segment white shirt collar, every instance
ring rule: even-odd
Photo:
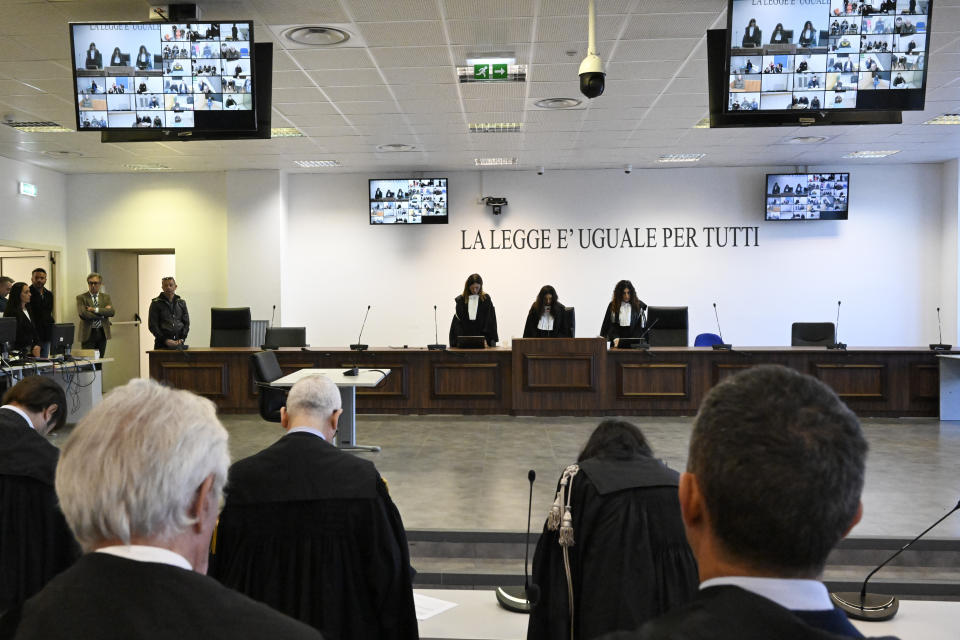
[[[8,409],[13,411],[19,414],[25,419],[27,423],[32,429],[36,430],[36,428],[29,416],[23,410],[18,407],[8,404],[7,405],[3,405],[0,409]]]
[[[798,611],[811,611],[830,610],[834,608],[827,590],[823,583],[816,580],[734,576],[725,576],[707,580],[700,584],[700,589],[716,586],[729,585],[736,586],[768,599],[789,610]]]
[[[619,322],[620,326],[630,326],[632,317],[631,319],[632,308],[629,302],[621,302],[619,313]]]
[[[479,301],[479,294],[472,294],[468,296],[468,316],[471,321],[475,321],[477,316],[477,312]]]
[[[309,433],[316,436],[322,438],[320,439],[327,440],[323,434],[320,430],[309,427],[294,427],[289,430],[287,434],[300,432]]]
[[[118,557],[139,562],[149,562],[173,566],[192,571],[193,567],[187,559],[174,551],[164,548],[146,545],[114,545],[96,549],[96,552],[109,554]]]

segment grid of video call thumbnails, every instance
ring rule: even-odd
[[[843,219],[847,217],[849,186],[849,173],[820,173],[807,175],[797,174],[772,174],[767,176],[766,203],[766,220],[818,220]]]
[[[731,45],[728,111],[810,109],[852,109],[857,107],[858,92],[923,88],[930,4],[928,0],[885,0],[876,5],[843,0],[815,1],[785,5],[781,3],[761,3],[756,0],[733,0],[730,35]]]
[[[370,180],[371,224],[421,224],[424,218],[432,217],[437,218],[447,216],[447,179],[413,179],[409,180]]]
[[[250,22],[159,24],[73,24],[79,119],[78,126],[82,129],[123,128],[193,128],[195,111],[248,110],[253,108],[251,89]]]

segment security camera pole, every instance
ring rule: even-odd
[[[603,94],[605,73],[603,67],[603,62],[597,54],[596,46],[595,5],[595,0],[588,0],[589,21],[588,26],[588,52],[579,68],[580,90],[587,98],[592,99]]]

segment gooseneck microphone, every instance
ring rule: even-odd
[[[893,618],[897,613],[899,606],[899,599],[895,596],[883,594],[867,593],[867,584],[871,577],[895,558],[960,508],[960,500],[956,506],[912,540],[904,545],[867,575],[859,592],[843,592],[831,593],[831,598],[835,604],[852,618],[860,620],[875,621],[884,621]]]
[[[937,307],[938,324],[938,328],[939,342],[934,344],[929,345],[930,349],[936,351],[949,351],[953,348],[951,344],[946,344],[942,343],[942,325],[940,311],[940,307]]]
[[[272,308],[272,310],[270,322],[269,327],[272,328],[273,326],[275,315],[276,305],[274,304]]]
[[[732,350],[732,345],[723,341],[722,331],[720,326],[719,319],[716,302],[713,302],[713,307],[715,314],[715,318],[717,326],[718,332],[721,342],[718,344],[713,344],[712,347],[715,350]]]
[[[367,319],[371,305],[368,305],[358,337],[357,343],[349,345],[350,350],[363,351],[368,349],[368,345],[359,343],[362,336],[362,333],[365,327],[365,323]]]
[[[833,343],[827,345],[827,349],[836,350],[847,350],[847,344],[838,341],[837,339],[839,335],[839,322],[841,301],[839,299],[837,302],[837,313],[835,327],[835,334]]]
[[[525,548],[524,583],[522,587],[516,586],[498,587],[496,591],[496,597],[501,606],[507,610],[518,613],[529,613],[531,609],[538,602],[540,594],[539,586],[530,583],[529,572],[529,558],[533,487],[536,476],[536,471],[532,469],[528,471],[529,491],[527,527]]]
[[[428,350],[446,350],[446,344],[440,344],[438,338],[437,308],[437,305],[434,305],[435,325],[435,343],[427,345]]]

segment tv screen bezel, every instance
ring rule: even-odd
[[[235,19],[213,20],[191,19],[165,22],[147,21],[76,21],[68,23],[70,42],[70,62],[73,85],[72,90],[76,132],[143,132],[148,138],[147,132],[152,132],[156,135],[167,135],[171,132],[182,132],[185,137],[191,132],[217,131],[228,132],[249,132],[257,130],[259,121],[257,110],[258,83],[257,62],[254,23],[254,19]],[[193,111],[201,114],[216,113],[222,116],[208,123],[197,123],[195,118],[194,127],[172,127],[164,126],[155,128],[137,127],[115,127],[81,128],[81,113],[77,99],[78,93],[77,89],[78,81],[74,35],[76,26],[111,25],[156,25],[161,27],[181,23],[213,24],[249,24],[251,98],[252,108],[249,110]],[[222,117],[223,113],[235,113],[234,122],[224,122]],[[249,116],[240,121],[243,114],[249,114]],[[208,126],[214,123],[218,126]]]
[[[722,101],[719,114],[720,118],[733,115],[738,117],[765,114],[767,118],[761,116],[758,120],[767,124],[780,124],[771,122],[770,116],[778,117],[791,116],[802,120],[814,118],[813,114],[820,114],[815,124],[820,124],[833,119],[840,121],[855,121],[856,117],[830,116],[826,114],[868,114],[868,118],[877,114],[924,110],[930,61],[930,42],[934,0],[928,0],[927,27],[925,40],[923,78],[922,88],[898,90],[889,89],[882,92],[887,95],[899,95],[905,104],[891,104],[892,100],[886,100],[884,104],[841,109],[822,109],[815,111],[804,109],[761,109],[746,111],[729,109],[730,99],[730,68],[732,44],[734,40],[733,19],[733,4],[735,0],[727,0],[726,36],[722,61],[724,73]],[[888,15],[893,17],[897,14],[879,14],[875,15]],[[814,124],[814,122],[804,122],[804,124]],[[901,121],[897,117],[896,124]]]
[[[368,210],[368,222],[369,226],[387,227],[400,226],[413,226],[432,225],[449,224],[450,212],[450,185],[448,177],[433,177],[426,176],[422,177],[400,177],[368,178],[367,198]],[[421,216],[421,221],[416,223],[373,223],[372,201],[370,193],[373,182],[388,181],[398,181],[422,180],[442,180],[446,181],[447,205],[447,213],[442,220],[436,219],[440,216]]]
[[[852,173],[849,171],[814,171],[816,172],[796,173],[786,173],[778,172],[765,174],[763,186],[763,213],[765,222],[816,222],[847,221],[849,217],[851,181]],[[822,175],[825,174],[836,174],[847,175],[847,206],[843,217],[819,218],[799,218],[781,219],[783,218],[772,219],[767,217],[767,198],[771,196],[766,192],[770,176],[801,176]]]

